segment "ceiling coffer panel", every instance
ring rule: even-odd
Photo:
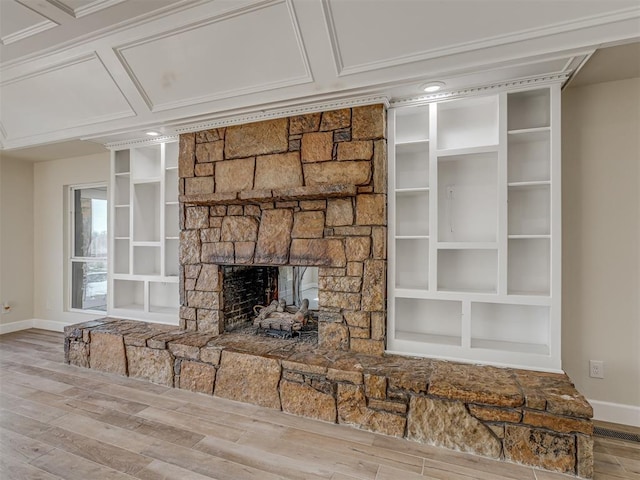
[[[46,134],[74,127],[89,125],[101,122],[135,116],[134,112],[97,55],[91,54],[78,59],[2,83],[2,103],[0,109],[0,117],[6,132],[7,140]]]
[[[579,2],[568,0],[554,2],[553,8],[541,8],[540,0],[523,0],[516,2],[506,2],[502,0],[459,0],[454,2],[447,0],[420,1],[410,0],[372,0],[369,8],[363,8],[360,1],[322,0],[326,20],[330,33],[337,70],[342,75],[375,70],[410,62],[424,60],[457,53],[488,48],[513,42],[552,35],[561,31],[568,31],[604,21],[615,12],[622,14],[637,6],[637,0],[584,0]]]
[[[258,4],[211,18],[190,26],[115,48],[116,52],[151,110],[160,111],[225,98],[311,82],[312,78],[293,8],[289,0]]]

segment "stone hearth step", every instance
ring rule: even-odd
[[[566,375],[391,355],[371,356],[352,352],[321,349],[307,343],[236,333],[220,335],[185,331],[172,326],[108,318],[65,327],[65,355],[67,363],[146,380],[156,383],[277,409],[293,414],[334,423],[346,424],[366,430],[484,456],[589,478],[593,475],[592,408]]]

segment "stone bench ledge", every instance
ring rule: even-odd
[[[282,410],[288,413],[355,427],[513,462],[590,478],[593,466],[591,407],[566,375],[391,355],[377,356],[318,348],[306,343],[233,333],[216,336],[202,332],[188,332],[172,326],[107,318],[65,328],[65,356],[68,363],[148,380],[153,382]]]

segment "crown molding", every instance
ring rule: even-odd
[[[463,89],[425,95],[395,99],[389,103],[392,108],[432,103],[437,101],[455,99],[464,97],[481,95],[500,92],[508,90],[528,89],[534,86],[541,86],[566,82],[570,75],[568,72],[563,72],[554,74],[541,76],[528,77],[490,84],[471,87]]]
[[[114,142],[104,144],[105,148],[112,150],[120,150],[129,148],[149,146],[163,143],[167,143],[174,142],[179,140],[179,136],[172,136],[166,135],[147,139],[138,139]]]
[[[0,38],[0,42],[4,45],[8,45],[21,40],[58,26],[59,24],[49,19],[44,20],[31,26],[18,31],[7,35]]]
[[[260,121],[319,112],[377,104],[384,104],[387,109],[389,106],[389,99],[385,96],[375,95],[377,96],[365,96],[332,100],[301,105],[295,105],[269,110],[264,110],[222,118],[206,120],[191,124],[174,127],[177,133],[188,133],[221,127],[255,122]]]
[[[67,14],[75,18],[79,18],[99,11],[122,2],[125,0],[96,0],[86,5],[74,9],[69,6],[62,0],[48,0],[46,1]]]

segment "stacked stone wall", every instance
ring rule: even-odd
[[[180,135],[179,174],[181,228],[180,249],[180,325],[187,330],[221,333],[224,329],[221,265],[294,265],[319,266],[319,344],[329,348],[383,354],[385,342],[386,243],[386,168],[385,109],[381,104],[304,115]]]

